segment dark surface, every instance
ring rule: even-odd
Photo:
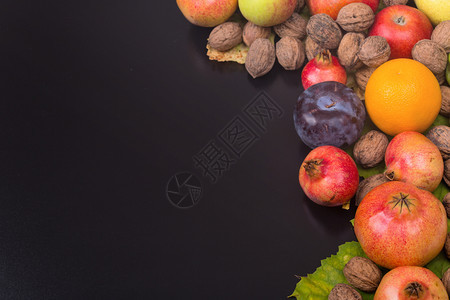
[[[190,25],[181,14],[174,1],[55,1],[49,2],[4,0],[0,6],[0,139],[0,299],[285,299],[293,290],[297,281],[294,275],[307,275],[320,265],[320,260],[336,252],[338,245],[355,238],[349,222],[355,211],[321,207],[306,199],[297,181],[298,167],[308,151],[295,133],[292,118],[293,107],[301,91],[300,72],[286,72],[277,65],[267,76],[253,81],[240,64],[210,62],[206,56],[205,43],[210,30]],[[252,123],[253,132],[259,137],[214,184],[194,164],[193,157],[212,140],[222,147],[218,137],[224,128],[237,116],[251,123],[242,111],[262,90],[285,112],[273,117],[263,130]],[[203,194],[197,205],[189,209],[177,209],[166,198],[166,186],[170,178],[181,170],[194,173],[202,184]]]

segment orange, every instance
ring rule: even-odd
[[[365,94],[365,103],[368,114],[375,125],[386,134],[393,136],[404,131],[412,131],[423,132],[430,127],[439,113],[441,106],[441,93],[439,84],[436,78],[428,68],[419,62],[409,59],[402,58],[390,60],[378,67],[370,77],[367,84]]]

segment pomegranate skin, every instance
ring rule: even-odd
[[[304,160],[299,171],[299,182],[307,197],[316,203],[323,206],[338,206],[346,203],[355,195],[359,182],[359,177],[356,165],[352,158],[343,150],[334,146],[320,146],[311,151]]]
[[[331,55],[331,54],[327,49],[327,51],[319,53],[316,57],[309,61],[302,70],[301,77],[302,84],[305,90],[311,86],[318,83],[328,81],[336,81],[346,85],[347,79],[347,74],[345,69],[339,62],[337,57]]]

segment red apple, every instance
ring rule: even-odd
[[[325,206],[338,206],[346,203],[355,195],[359,182],[359,177],[357,168],[355,162],[346,152],[339,148],[332,146],[319,146],[311,151],[306,157],[300,168],[299,175],[299,181],[301,186],[307,197],[318,204]]]
[[[235,12],[238,6],[238,0],[176,0],[177,4],[179,8],[188,21],[195,25],[206,27],[213,27],[218,25],[224,22],[230,18]]]
[[[380,266],[390,269],[401,266],[409,265],[414,266],[423,266],[432,260],[443,248],[446,240],[447,230],[447,216],[443,205],[431,192],[420,189],[409,183],[398,181],[392,181],[381,184],[368,192],[359,205],[356,211],[354,223],[355,234],[368,258]]]
[[[445,288],[441,280],[430,270],[426,268],[414,266],[404,266],[393,269],[384,275],[378,287],[374,296],[374,300],[383,300],[387,299],[392,300],[406,300],[410,299],[425,300],[440,300],[449,299]]]
[[[323,13],[327,14],[335,20],[336,20],[338,14],[341,8],[348,4],[357,2],[362,3],[369,5],[372,9],[375,14],[379,4],[379,0],[305,0],[311,14],[312,15]]]
[[[411,58],[411,51],[413,47],[419,40],[426,39],[430,39],[433,29],[431,22],[426,16],[426,15],[417,9],[406,5],[393,5],[383,9],[377,14],[376,14],[374,22],[369,30],[369,36],[375,35],[385,37],[391,49],[390,59],[401,58]]]

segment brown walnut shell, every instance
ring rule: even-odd
[[[441,85],[440,88],[441,89],[442,101],[441,105],[440,114],[448,118],[450,117],[450,87],[445,86]]]
[[[344,35],[340,43],[337,51],[337,55],[340,63],[348,70],[352,71],[357,69],[362,66],[362,62],[360,60],[358,56],[359,49],[361,44],[365,37],[362,33],[357,33],[349,32]]]
[[[305,50],[302,42],[294,37],[287,36],[280,39],[276,44],[276,54],[278,61],[283,67],[284,69],[289,70],[296,70],[300,68],[303,64],[305,60]]]
[[[447,193],[444,197],[442,203],[446,211],[447,217],[450,218],[450,193]]]
[[[376,68],[367,67],[363,67],[359,69],[358,69],[355,74],[356,81],[359,87],[363,90],[365,90],[367,83],[370,77],[375,70]]]
[[[362,300],[362,296],[353,288],[350,286],[346,284],[341,283],[337,283],[333,288],[328,296],[328,300],[341,300],[345,299],[346,300]]]
[[[433,31],[431,36],[431,40],[435,42],[444,49],[446,53],[450,53],[450,20],[445,20],[447,21],[443,21],[437,25]]]
[[[446,256],[448,257],[446,258],[450,258],[450,233],[447,233],[445,245],[444,247]]]
[[[238,22],[225,22],[215,27],[211,32],[209,36],[208,42],[211,47],[219,51],[228,51],[242,42],[242,29]]]
[[[450,158],[450,127],[445,125],[440,125],[433,127],[426,135],[426,137],[438,147],[444,160],[446,160]]]
[[[445,50],[440,46],[436,43],[431,40],[424,39],[417,42],[414,46],[411,53],[413,59],[422,63],[428,68],[435,74],[441,73],[445,70],[447,63],[447,56]]]
[[[371,7],[364,3],[357,2],[348,4],[341,8],[338,14],[336,21],[341,27],[343,29],[348,32],[363,32],[369,28],[374,22],[375,15]]]
[[[443,85],[446,81],[446,71],[443,71],[437,74],[434,74],[439,84],[439,85]]]
[[[383,174],[376,174],[365,179],[360,182],[355,196],[355,202],[357,206],[361,203],[362,200],[367,194],[370,191],[374,188],[386,182],[391,181]]]
[[[342,34],[341,30],[338,25],[329,15],[322,13],[311,16],[307,24],[306,30],[309,37],[316,43],[321,47],[327,49],[336,49],[339,45],[340,41],[342,38]]]
[[[273,68],[276,58],[275,52],[275,48],[271,41],[267,39],[260,38],[255,40],[249,48],[245,63],[246,69],[250,75],[254,78],[260,77],[266,74]]]
[[[302,11],[305,5],[305,0],[297,0],[297,4],[295,9],[294,12],[299,13]]]
[[[304,17],[299,15],[299,14],[294,12],[291,17],[284,22],[280,24],[273,27],[276,34],[281,38],[288,36],[291,36],[296,38],[301,39],[305,38],[306,34],[306,29],[307,21]]]
[[[374,292],[377,288],[382,278],[382,272],[374,262],[367,258],[355,256],[348,261],[343,270],[344,275],[347,280],[352,286],[365,292]]]
[[[308,36],[307,35],[305,42],[305,50],[308,61],[312,59],[318,55],[318,54],[327,49],[322,48],[316,43]]]
[[[443,178],[445,182],[449,187],[450,185],[450,159],[446,159],[444,162],[444,174]],[[450,219],[450,216],[449,217]]]
[[[445,272],[444,273],[442,277],[442,281],[446,290],[448,295],[450,295],[450,268]],[[448,258],[450,258],[449,256]]]
[[[250,46],[256,39],[261,38],[269,38],[269,37],[271,33],[271,28],[269,27],[265,27],[259,26],[251,22],[247,22],[243,30],[243,42],[248,46]]]
[[[362,43],[358,55],[361,61],[367,66],[375,68],[379,66],[385,62],[388,61],[391,53],[390,47],[387,41],[384,37],[378,36],[368,36]]]
[[[383,4],[384,2],[385,6],[400,5],[406,5],[408,1],[409,0],[383,0]]]
[[[354,146],[353,153],[356,162],[360,164],[363,168],[370,168],[376,166],[384,160],[386,149],[389,143],[389,141],[386,135],[379,131],[372,130],[367,133],[361,136]]]

